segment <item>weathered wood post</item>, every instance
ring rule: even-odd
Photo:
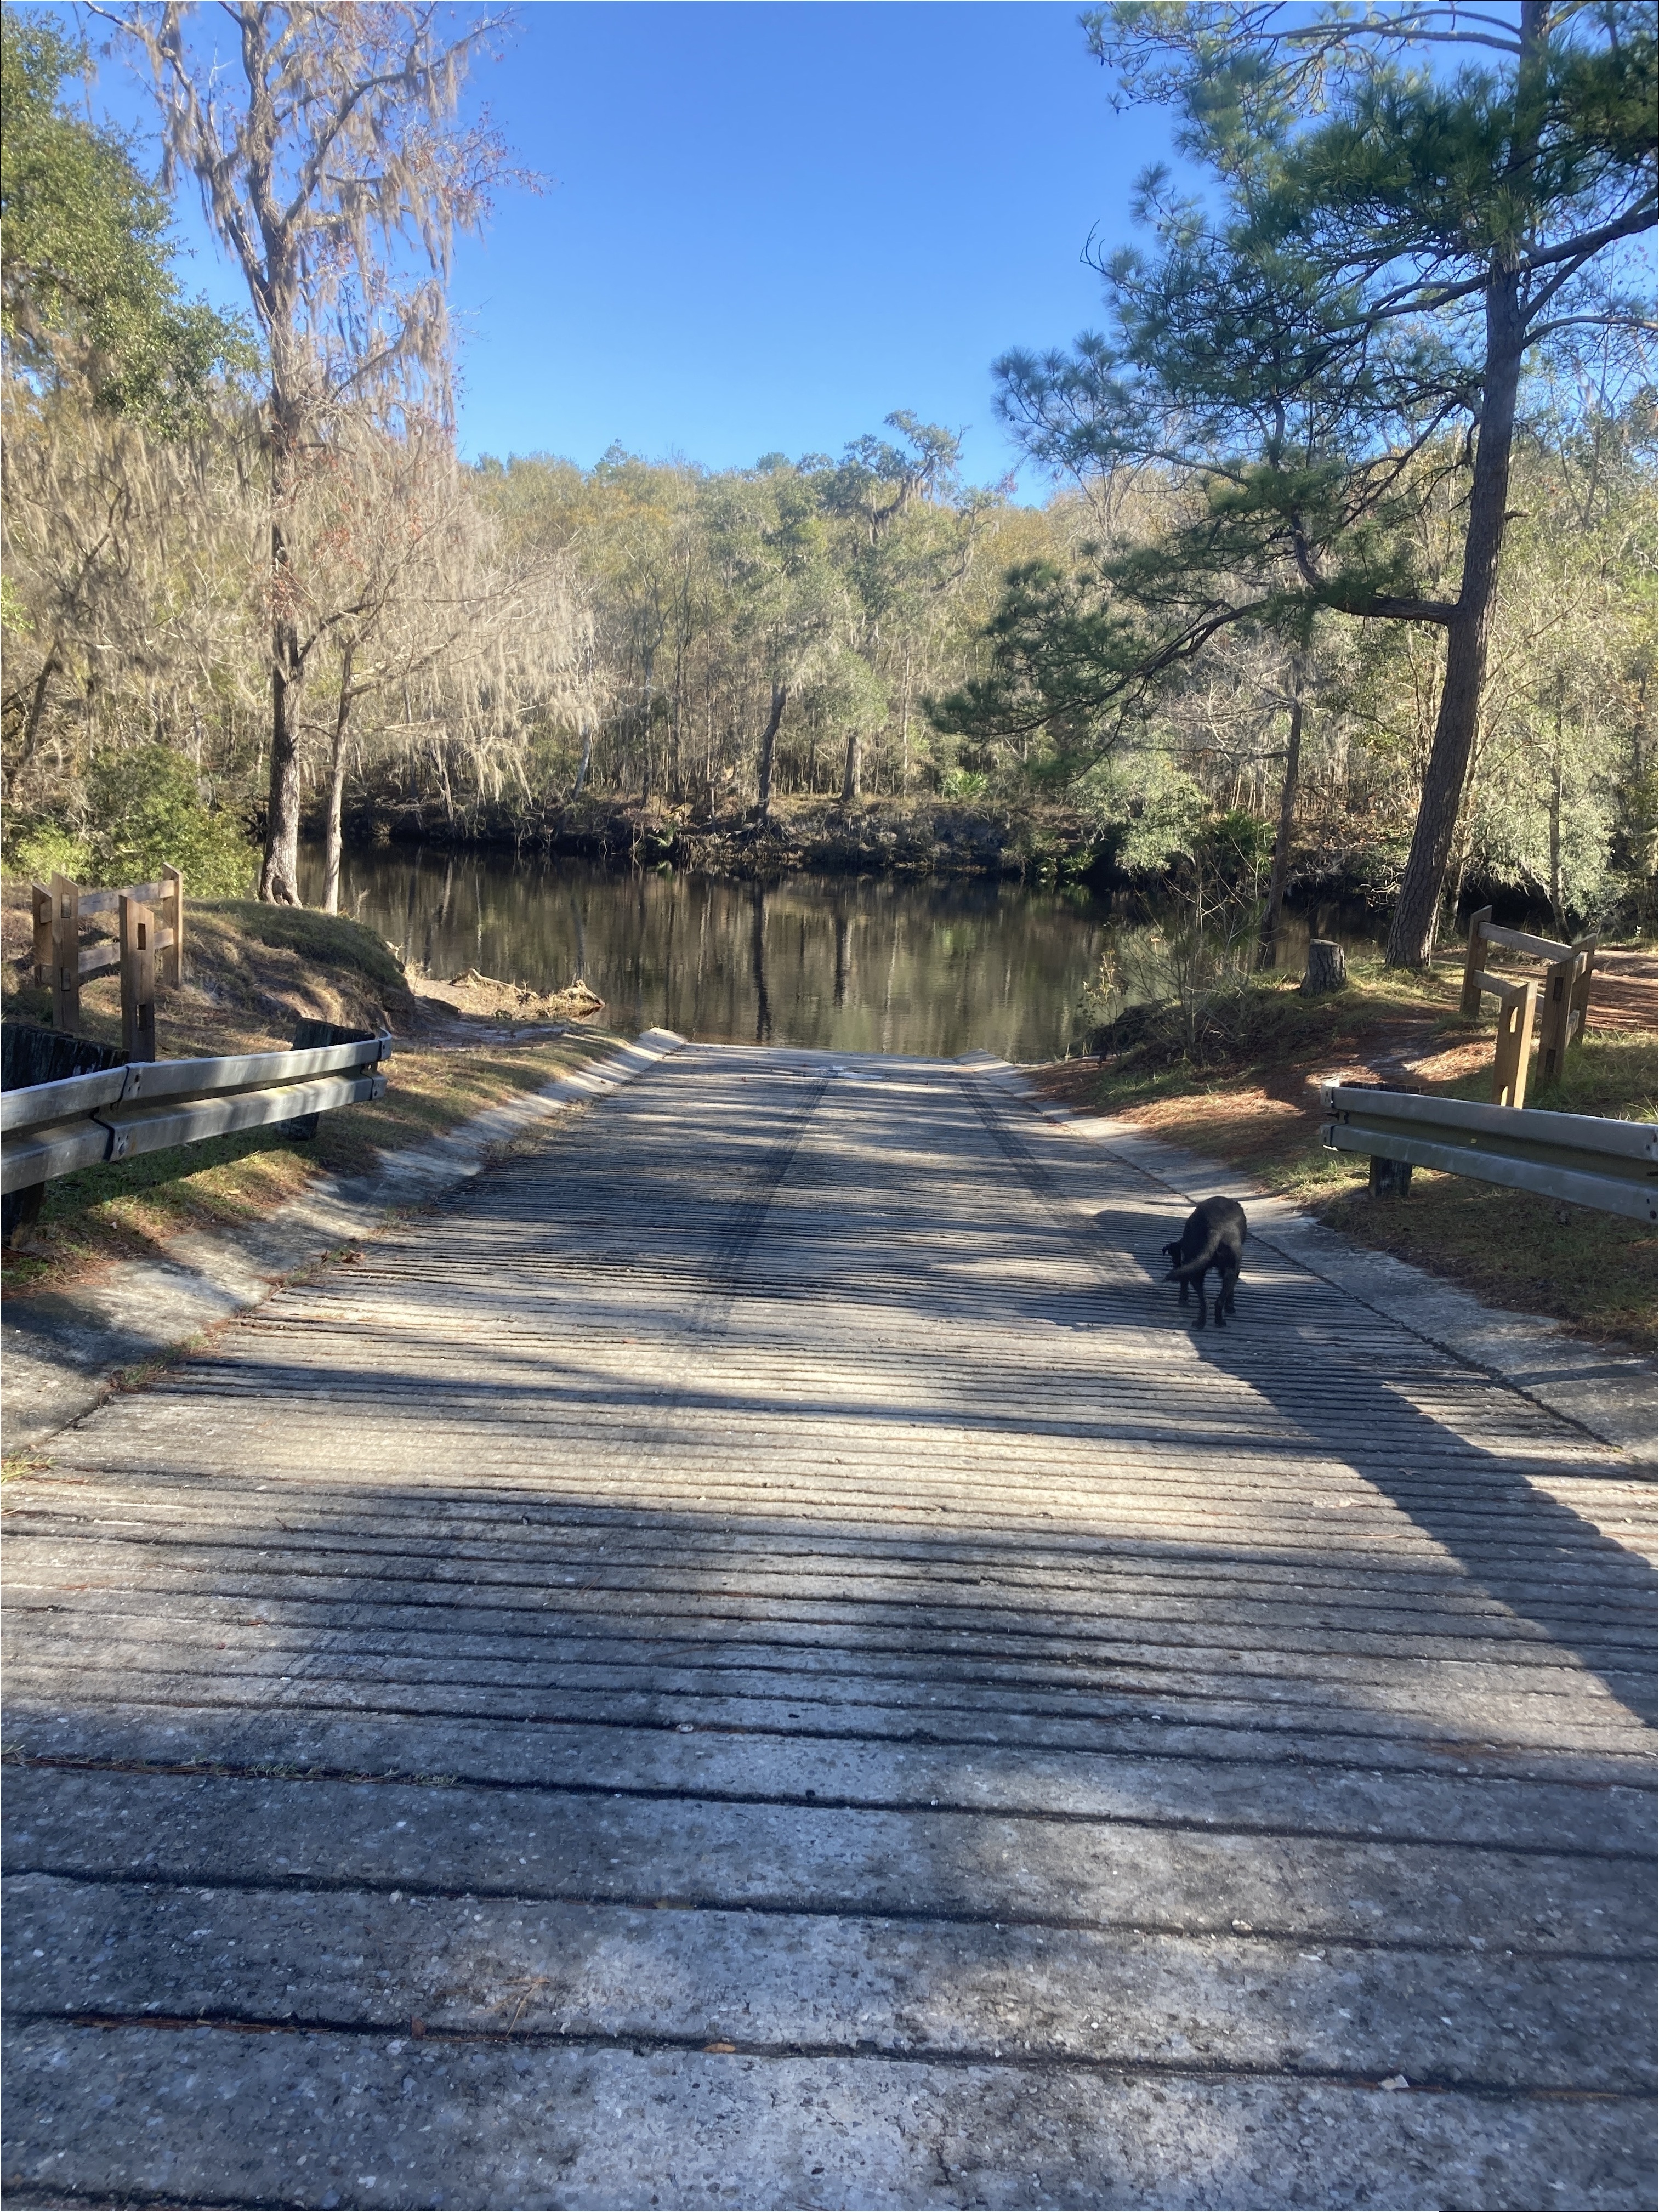
[[[123,1052],[127,1061],[154,1061],[156,1058],[155,994],[155,922],[151,909],[123,891],[118,902]]]
[[[1567,957],[1547,965],[1542,988],[1542,1011],[1539,1028],[1539,1075],[1540,1081],[1548,1081],[1564,1073],[1566,1047],[1569,1037],[1577,959],[1571,952]]]
[[[162,973],[163,986],[173,990],[182,987],[182,954],[184,941],[184,900],[182,872],[172,866],[163,865],[161,873],[164,889],[161,902],[162,926],[170,934],[170,940],[165,947]]]
[[[80,920],[78,884],[55,872],[51,881],[50,951],[53,1028],[67,1036],[77,1032],[80,1018]]]
[[[1460,1010],[1464,1019],[1480,1019],[1481,1013],[1480,976],[1486,967],[1489,951],[1489,943],[1485,934],[1485,925],[1490,921],[1493,909],[1490,906],[1479,910],[1471,916]]]
[[[1375,1198],[1404,1197],[1409,1193],[1413,1170],[1411,1163],[1371,1154],[1369,1160],[1368,1186],[1370,1195]]]
[[[1550,964],[1546,972],[1544,1013],[1540,1026],[1539,1075],[1540,1081],[1554,1079],[1565,1073],[1566,1054],[1576,1036],[1581,1039],[1587,1011],[1589,984],[1597,939],[1593,936],[1576,940],[1562,958]]]
[[[1493,1103],[1519,1108],[1525,1103],[1538,985],[1530,980],[1518,985],[1502,985],[1494,1060],[1492,1099]]]
[[[1304,995],[1313,995],[1342,988],[1346,982],[1346,957],[1340,945],[1333,940],[1311,939],[1308,950],[1308,963],[1300,988]]]
[[[1572,951],[1579,963],[1572,987],[1569,1041],[1583,1043],[1588,1024],[1589,1000],[1599,939],[1595,934],[1574,941]]]
[[[49,887],[35,883],[31,885],[33,940],[34,980],[36,987],[47,987],[52,980],[52,896]]]

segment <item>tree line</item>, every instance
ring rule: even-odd
[[[106,19],[153,91],[167,162],[159,181],[74,98],[88,57],[49,19],[0,15],[0,338],[3,338],[4,839],[14,867],[106,865],[140,817],[196,852],[202,884],[296,900],[301,830],[319,834],[331,907],[348,823],[392,823],[456,837],[551,836],[584,807],[732,822],[759,842],[803,810],[953,806],[1056,820],[1076,861],[1155,881],[1200,865],[1206,838],[1256,851],[1267,881],[1267,936],[1297,884],[1363,890],[1395,908],[1391,958],[1416,965],[1464,890],[1506,889],[1570,921],[1652,915],[1653,404],[1646,264],[1623,258],[1655,221],[1652,26],[1642,8],[1525,4],[1473,36],[1468,14],[1424,3],[1371,15],[1247,4],[1116,7],[1086,20],[1120,98],[1173,108],[1203,190],[1143,180],[1149,248],[1102,261],[1109,332],[996,365],[1004,419],[1052,487],[1041,506],[963,480],[957,434],[902,409],[843,449],[717,471],[612,451],[592,469],[544,454],[465,464],[456,452],[445,285],[450,250],[513,173],[505,148],[461,110],[464,76],[502,28],[477,13],[446,42],[429,9],[238,2],[235,67],[210,70],[191,8],[162,0]],[[170,190],[194,189],[248,293],[245,319],[185,299],[170,242]]]

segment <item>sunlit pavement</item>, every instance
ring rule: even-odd
[[[1639,2207],[1652,2203],[1652,1575],[1644,1558],[1650,1493],[1587,1436],[1261,1247],[1249,1254],[1235,1326],[1195,1333],[1157,1277],[1182,1208],[1127,1163],[1040,1122],[1010,1079],[974,1066],[693,1046],[477,1185],[230,1328],[210,1350],[58,1437],[46,1471],[9,1486],[6,2179],[12,2202],[337,2206]]]

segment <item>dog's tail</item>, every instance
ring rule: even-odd
[[[1224,1241],[1221,1231],[1212,1231],[1200,1253],[1185,1263],[1173,1267],[1164,1279],[1167,1282],[1189,1283],[1200,1279],[1206,1271],[1213,1265]]]

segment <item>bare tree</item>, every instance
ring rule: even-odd
[[[449,757],[459,755],[471,788],[523,777],[519,760],[525,728],[538,717],[592,710],[590,622],[569,588],[570,556],[562,548],[516,555],[501,548],[503,532],[478,501],[475,476],[458,460],[451,437],[436,425],[411,422],[394,434],[362,414],[336,417],[326,469],[310,471],[306,498],[295,513],[297,568],[307,583],[297,635],[304,659],[321,653],[334,676],[308,726],[326,731],[327,767],[323,908],[337,912],[343,840],[343,801],[349,752],[362,752],[364,703],[385,696],[398,701],[402,718],[370,723],[370,734],[430,754],[447,789]]]
[[[415,399],[441,416],[448,410],[448,359],[444,286],[454,235],[479,228],[506,164],[501,143],[485,120],[457,125],[454,116],[468,63],[503,28],[504,16],[483,13],[454,38],[440,36],[438,8],[410,0],[220,0],[237,40],[229,64],[186,38],[195,9],[185,0],[151,0],[151,5],[93,8],[148,66],[162,124],[170,181],[181,168],[197,178],[208,220],[241,270],[268,351],[265,434],[270,500],[270,751],[269,808],[259,896],[298,904],[297,854],[301,788],[297,696],[307,670],[289,529],[289,511],[337,407],[378,395],[385,406]]]
[[[8,803],[15,809],[55,803],[73,788],[94,751],[198,730],[205,702],[222,721],[242,721],[253,702],[246,674],[259,663],[252,606],[244,588],[250,511],[241,468],[252,444],[232,421],[216,437],[156,438],[134,422],[81,405],[72,394],[37,395],[10,381],[5,386],[9,434],[0,450],[0,552],[6,576],[6,649],[0,706]]]

